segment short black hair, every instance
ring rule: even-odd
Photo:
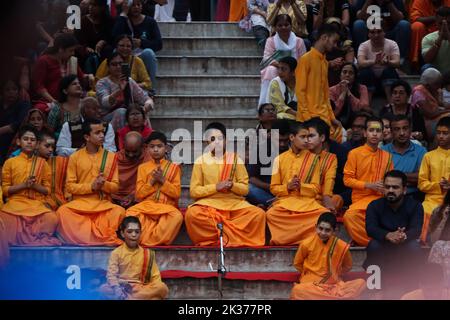
[[[37,140],[39,137],[39,133],[35,127],[29,124],[24,124],[18,131],[18,137],[19,139],[22,138],[23,135],[25,135],[25,133],[30,132],[34,134]]]
[[[284,57],[277,62],[282,63],[283,63],[288,65],[291,72],[296,70],[297,64],[297,60],[294,58],[290,56],[286,56],[288,57]]]
[[[78,79],[77,75],[71,74],[64,77],[60,80],[59,87],[59,102],[62,103],[66,102],[67,100],[67,93],[63,92],[70,86],[71,83],[77,79]]]
[[[436,16],[442,17],[446,17],[450,16],[450,7],[444,6],[440,7],[436,12]]]
[[[258,110],[258,115],[261,115],[263,113],[263,109],[264,107],[269,105],[275,108],[275,106],[271,103],[261,103],[263,104],[259,105]]]
[[[412,95],[411,94],[411,87],[408,82],[405,81],[401,79],[397,79],[399,80],[395,80],[390,87],[391,91],[391,92],[396,88],[400,86],[402,86],[405,90],[408,96]]]
[[[340,35],[340,31],[338,27],[334,24],[322,24],[322,25],[319,29],[317,35],[317,41],[323,35],[331,36],[335,34],[338,35]]]
[[[406,174],[399,170],[390,170],[392,171],[388,171],[384,176],[384,177],[383,181],[385,181],[387,177],[398,178],[402,180],[402,186],[405,187],[407,186],[407,178]]]
[[[56,52],[60,49],[67,49],[78,45],[78,41],[74,35],[69,33],[62,33],[55,37],[54,41],[54,45],[51,49],[52,52]]]
[[[337,225],[337,220],[335,214],[334,214],[330,212],[325,212],[321,214],[318,219],[317,224],[318,226],[321,222],[325,222],[330,224],[333,230],[336,229]]]
[[[146,142],[147,144],[155,140],[159,140],[165,144],[167,144],[167,138],[165,134],[159,131],[153,131],[146,140]]]
[[[92,130],[92,125],[103,124],[103,123],[101,120],[97,119],[85,119],[85,120],[82,124],[82,129],[83,135],[90,135],[90,133]]]
[[[128,118],[132,110],[138,110],[142,115],[145,120],[145,116],[146,117],[144,109],[139,105],[137,104],[130,104],[127,109],[125,115],[126,122],[127,120],[128,122]]]
[[[121,55],[116,51],[117,52],[113,52],[107,59],[107,65],[109,66],[112,60],[117,57],[119,56],[120,57],[123,59]]]
[[[290,134],[290,125],[289,120],[285,119],[277,119],[272,123],[272,127],[271,130],[279,130],[279,134],[280,136],[284,136]]]
[[[124,39],[126,38],[126,39],[130,40],[131,44],[131,48],[134,49],[134,45],[132,39],[132,37],[130,35],[126,34],[122,34],[118,35],[115,39],[115,47],[117,48],[119,42]]]
[[[381,125],[382,130],[384,128],[383,124],[382,119],[378,118],[380,117],[371,116],[367,118],[366,117],[365,125],[366,131],[368,128],[368,123],[371,122],[379,122]]]
[[[55,135],[51,130],[44,127],[39,133],[38,136],[38,141],[43,141],[45,137],[51,138],[56,140]]]
[[[448,116],[446,117],[444,117],[440,119],[439,120],[436,126],[436,128],[440,126],[443,126],[448,128],[449,130],[450,128],[450,117]]]
[[[354,113],[351,118],[351,124],[358,118],[365,118],[365,119],[369,118],[373,116],[371,113],[364,111],[360,111],[355,113]]]
[[[323,120],[319,117],[314,117],[304,123],[304,126],[309,129],[309,128],[313,128],[318,132],[319,136],[324,134],[325,138],[325,141],[329,141],[330,137],[330,126]]]
[[[407,115],[401,114],[397,114],[399,115],[392,115],[390,119],[391,126],[393,122],[405,121],[404,120],[408,121],[408,122],[411,127],[411,120]]]
[[[307,128],[304,125],[304,123],[296,121],[292,121],[291,123],[290,121],[290,134],[295,135],[297,135],[299,131]]]
[[[133,216],[128,216],[124,218],[123,219],[120,224],[118,229],[116,232],[117,237],[121,240],[124,241],[124,239],[121,234],[121,232],[125,230],[130,223],[134,223],[138,224],[140,229],[142,229],[142,226],[140,221],[137,217]]]
[[[225,125],[219,122],[212,122],[206,126],[205,132],[212,129],[218,130],[222,133],[225,138],[226,136],[226,129]]]
[[[287,14],[280,14],[276,16],[273,23],[273,26],[276,26],[279,21],[283,19],[286,19],[292,26],[292,21],[291,17]]]

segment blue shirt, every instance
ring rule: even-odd
[[[395,151],[392,143],[387,144],[382,146],[381,149],[386,151],[390,153],[393,157],[394,169],[401,171],[405,173],[418,173],[420,168],[421,163],[424,156],[427,151],[425,148],[415,143],[410,142],[410,146],[403,155]],[[419,190],[415,187],[408,187],[407,193],[410,194]]]

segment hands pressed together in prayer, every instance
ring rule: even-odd
[[[156,183],[160,183],[162,185],[164,184],[166,179],[165,178],[162,170],[160,166],[158,166],[158,168],[152,171],[151,176],[152,174],[152,180],[151,178],[150,184],[153,185]]]
[[[99,174],[92,184],[91,189],[95,192],[101,191],[102,188],[106,181],[105,176],[104,178],[103,173],[99,173]]]
[[[287,189],[288,187],[288,192],[292,192],[293,191],[298,190],[300,189],[300,185],[301,183],[297,175],[296,174],[288,184]]]
[[[439,183],[441,190],[442,193],[446,193],[450,188],[450,184],[449,180],[445,179],[447,178],[442,177]]]
[[[405,227],[399,227],[397,231],[388,233],[385,238],[390,242],[394,244],[399,244],[407,240],[407,236],[405,232]]]
[[[216,184],[216,190],[219,192],[226,192],[230,190],[233,186],[233,182],[229,179],[225,180],[220,182]]]

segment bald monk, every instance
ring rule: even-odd
[[[337,238],[335,234],[337,223],[334,213],[326,212],[319,217],[316,227],[316,234],[306,239],[301,243],[294,259],[294,267],[301,273],[299,284],[295,284],[291,292],[290,298],[294,300],[324,300],[355,299],[362,293],[366,286],[366,282],[363,278],[345,282],[341,279],[342,275],[350,271],[352,267],[352,257],[349,249],[350,245],[343,241]]]
[[[105,128],[101,120],[86,120],[82,125],[86,147],[80,149],[70,157],[67,171],[66,184],[67,191],[72,194],[73,200],[60,207],[57,212],[60,219],[58,230],[59,235],[69,244],[86,246],[105,245],[117,245],[121,243],[115,234],[118,226],[125,213],[125,209],[112,203],[110,194],[118,191],[119,182],[118,178],[117,159],[114,154],[102,148]]]
[[[136,189],[136,182],[138,166],[150,160],[151,156],[149,150],[144,145],[142,136],[139,132],[131,131],[126,134],[124,140],[124,148],[117,153],[119,180],[119,189],[117,193],[112,194],[112,198],[116,204],[118,204],[125,208],[128,208],[136,203],[135,195]]]
[[[106,298],[120,300],[153,300],[166,298],[168,294],[168,287],[162,282],[160,273],[156,261],[154,251],[139,245],[141,233],[141,224],[138,218],[129,216],[123,219],[117,232],[118,237],[124,241],[122,245],[112,251],[109,261],[107,273],[107,283],[101,286],[99,290]]]
[[[365,129],[366,144],[350,151],[347,162],[344,168],[344,184],[348,187],[352,189],[352,203],[344,216],[344,225],[352,240],[357,244],[366,248],[370,240],[366,232],[365,222],[365,218],[367,207],[372,201],[382,197],[384,193],[383,177],[389,171],[393,170],[393,165],[392,156],[387,152],[378,148],[379,143],[383,140],[383,123],[379,118],[371,117],[366,120]]]
[[[51,172],[50,185],[50,192],[46,198],[46,205],[50,206],[53,210],[57,210],[59,206],[66,203],[69,196],[65,194],[65,185],[66,175],[69,158],[67,157],[54,156],[54,152],[56,147],[56,140],[53,133],[45,129],[40,132],[37,150],[39,156],[46,160]]]
[[[54,211],[45,206],[45,199],[50,190],[50,170],[48,165],[44,159],[35,155],[35,151],[39,134],[33,126],[26,125],[19,130],[17,142],[22,151],[20,155],[16,157],[8,159],[5,163],[2,170],[2,187],[3,195],[7,197],[7,201],[0,211],[0,218],[3,222],[5,232],[0,233],[0,237],[11,245],[43,246],[48,245],[61,245],[60,241],[53,236],[58,223],[58,219]]]
[[[187,209],[185,220],[187,231],[192,241],[197,245],[211,246],[219,244],[219,236],[218,223],[223,224],[224,244],[229,247],[246,246],[262,246],[265,242],[265,214],[263,210],[248,203],[244,198],[248,191],[248,175],[243,162],[236,154],[226,151],[226,130],[223,124],[216,122],[207,125],[205,136],[208,144],[206,152],[195,161],[190,184],[190,196],[197,201]]]
[[[325,54],[332,51],[339,39],[339,31],[330,24],[325,24],[318,30],[317,40],[310,51],[299,58],[298,66],[296,69],[296,94],[298,101],[297,113],[296,120],[302,122],[306,121],[314,117],[319,117],[325,121],[331,128],[331,138],[337,142],[342,143],[343,136],[342,125],[335,117],[330,102],[329,96],[328,73],[328,64]]]
[[[183,221],[183,217],[181,213],[177,208],[179,198],[181,194],[181,171],[179,166],[165,159],[167,140],[166,136],[162,132],[153,131],[148,138],[148,148],[151,156],[151,160],[139,166],[138,171],[136,185],[136,197],[140,202],[127,210],[126,216],[137,216],[142,223],[142,232],[141,245],[147,246],[166,245],[170,245],[178,234]]]
[[[341,196],[332,194],[334,187],[338,163],[336,155],[325,150],[325,142],[329,141],[330,130],[328,125],[321,118],[315,117],[304,123],[304,126],[309,130],[308,143],[308,150],[319,156],[320,180],[320,184],[321,190],[317,198],[325,208],[334,213],[343,207],[343,200]]]
[[[307,149],[307,142],[309,131],[302,125],[296,122],[292,126],[289,139],[290,139],[291,148],[277,157],[273,168],[270,190],[277,198],[273,205],[267,212],[267,221],[271,234],[271,239],[270,243],[273,245],[291,245],[298,244],[303,240],[314,234],[315,230],[315,225],[321,213],[329,211],[316,200],[320,192],[320,177],[319,156],[312,153]]]

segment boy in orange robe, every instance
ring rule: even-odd
[[[142,223],[142,232],[141,245],[147,246],[166,245],[170,245],[178,234],[183,221],[183,217],[181,213],[177,208],[179,198],[181,194],[181,171],[179,166],[165,159],[167,140],[166,136],[162,132],[153,131],[148,138],[148,149],[152,159],[142,164],[138,167],[138,171],[136,183],[136,199],[141,202],[128,209],[126,213],[127,216],[137,216]]]
[[[0,237],[5,241],[12,245],[42,246],[49,245],[61,245],[60,241],[53,236],[58,222],[56,214],[45,205],[45,197],[49,194],[50,180],[50,169],[44,158],[35,155],[38,137],[38,134],[33,126],[26,125],[20,129],[17,142],[22,151],[18,156],[7,160],[4,165],[2,171],[2,185],[3,195],[7,197],[7,201],[0,211],[0,218],[3,222],[5,232],[0,233]]]
[[[261,246],[265,244],[265,212],[261,209],[252,205],[246,201],[244,197],[248,192],[248,175],[244,164],[237,154],[225,151],[226,128],[220,123],[212,123],[207,126],[205,135],[208,143],[208,150],[196,160],[193,169],[190,186],[190,195],[197,201],[187,209],[185,220],[187,231],[192,241],[197,245],[217,245],[219,241],[219,233],[218,224],[223,223],[224,245],[229,247],[244,246]]]
[[[315,225],[320,214],[328,210],[319,203],[316,199],[320,192],[320,177],[319,156],[312,153],[307,149],[307,142],[309,131],[299,123],[292,124],[292,130],[290,136],[291,148],[277,157],[274,164],[270,190],[277,198],[273,205],[267,212],[267,221],[271,234],[271,239],[270,243],[273,245],[289,245],[298,244],[306,238],[314,234]]]
[[[352,203],[344,216],[344,225],[351,238],[359,245],[366,247],[370,240],[367,234],[365,224],[365,217],[367,206],[374,200],[381,198],[384,193],[384,189],[383,180],[385,173],[394,169],[392,158],[391,154],[378,148],[378,146],[383,137],[383,123],[379,118],[371,117],[366,120],[366,131],[365,129],[366,144],[350,151],[344,170],[344,184],[348,187],[352,188]]]
[[[352,269],[352,257],[349,249],[350,245],[336,237],[335,233],[337,222],[335,215],[329,212],[325,212],[319,217],[316,227],[316,234],[302,241],[296,254],[294,261],[294,265],[297,270],[301,272],[300,283],[293,286],[291,293],[291,299],[302,300],[306,300],[325,299],[329,300],[346,299],[354,299],[358,297],[366,287],[366,282],[363,278],[345,282],[340,277]]]
[[[125,213],[125,209],[112,203],[110,195],[118,190],[118,174],[117,163],[115,154],[103,149],[104,135],[105,128],[102,122],[98,120],[87,120],[82,125],[86,146],[70,156],[67,172],[66,187],[68,192],[72,194],[73,200],[60,207],[57,212],[60,222],[58,229],[59,235],[69,244],[90,246],[101,245],[117,245],[121,243],[115,234],[118,226]]]

